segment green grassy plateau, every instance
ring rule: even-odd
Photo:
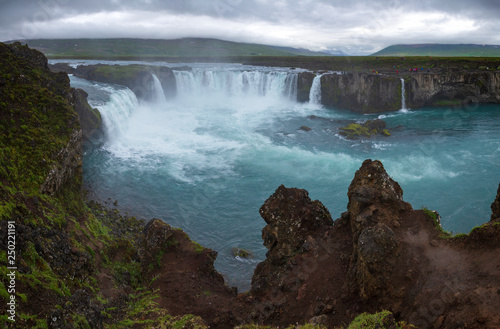
[[[405,44],[401,45],[393,45],[385,48],[380,51],[373,54],[372,56],[435,56],[458,57],[472,56],[473,57],[500,57],[500,45],[488,45],[466,44]]]
[[[22,40],[22,43],[41,51],[48,57],[83,58],[94,57],[116,59],[149,58],[164,59],[174,57],[214,57],[237,56],[325,56],[325,53],[287,47],[280,47],[257,44],[239,43],[214,39],[192,38],[170,40],[148,39],[48,39]]]

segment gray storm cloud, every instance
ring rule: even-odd
[[[155,38],[210,37],[242,42],[250,42],[308,48],[314,50],[340,49],[352,54],[373,52],[392,44],[403,43],[463,43],[500,44],[499,22],[500,4],[498,0],[468,1],[464,0],[420,1],[400,1],[365,0],[349,1],[304,0],[289,1],[279,0],[272,1],[260,0],[172,0],[168,1],[150,0],[135,1],[115,0],[8,0],[0,3],[0,40],[47,38],[87,38],[120,37]]]

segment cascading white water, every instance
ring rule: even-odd
[[[401,87],[402,103],[402,108],[400,109],[405,110],[406,110],[406,106],[405,102],[406,104],[405,97],[405,82],[403,78],[401,78]]]
[[[162,104],[166,103],[166,100],[163,88],[160,81],[157,76],[153,73],[152,72],[153,86],[153,98],[154,102],[158,104]]]
[[[313,80],[309,95],[309,102],[310,104],[319,105],[321,104],[321,79],[322,75],[316,75]]]
[[[297,82],[298,74],[284,71],[270,71],[272,72],[258,71],[214,70],[194,70],[192,71],[174,71],[176,79],[178,96],[183,97],[195,95],[198,97],[203,97],[207,96],[212,97],[216,96],[231,97],[254,96],[277,97],[283,97],[292,100],[296,100],[297,94]]]
[[[135,94],[129,88],[121,88],[121,89],[110,87],[105,87],[101,90],[109,93],[109,101],[102,105],[100,109],[103,124],[107,135],[111,138],[118,135],[126,130],[128,123],[130,117],[139,104]]]

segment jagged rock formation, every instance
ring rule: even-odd
[[[443,232],[436,221],[436,214],[429,211],[413,210],[410,204],[404,202],[402,190],[398,183],[391,179],[379,161],[366,160],[356,173],[348,192],[349,201],[347,210],[332,226],[326,225],[315,228],[308,232],[288,230],[287,241],[305,240],[303,246],[284,259],[281,264],[270,262],[274,253],[271,249],[265,262],[259,265],[254,275],[252,293],[258,302],[250,316],[254,321],[279,325],[288,323],[285,319],[298,322],[310,320],[314,322],[320,319],[330,327],[351,321],[356,314],[387,309],[420,328],[494,328],[500,325],[500,318],[495,310],[500,304],[500,267],[500,225],[493,221],[473,230],[470,234],[453,238]],[[306,202],[302,207],[290,208],[288,204],[296,201],[297,194],[294,190],[282,187],[264,204],[262,213],[271,222],[281,213],[278,223],[287,223],[286,218],[302,218],[304,222],[314,221],[317,216],[312,210],[305,216],[297,216],[309,207]],[[263,231],[265,246],[269,245],[269,231],[269,224]],[[275,206],[270,213],[268,203]],[[497,210],[496,200],[491,208]],[[302,226],[294,220],[294,227]],[[283,200],[279,208],[277,200]],[[295,232],[297,237],[289,236]]]
[[[356,173],[348,191],[349,202],[347,215],[350,221],[353,239],[353,253],[351,261],[352,273],[356,279],[360,292],[360,296],[364,299],[370,299],[382,293],[386,294],[390,289],[390,277],[395,265],[395,261],[400,252],[400,245],[392,229],[397,226],[402,211],[411,210],[411,206],[403,201],[403,192],[398,183],[392,180],[386,172],[381,162],[377,161],[366,160]]]
[[[500,221],[500,184],[497,193],[497,195],[494,201],[491,206],[492,212],[491,220],[494,221]]]
[[[288,259],[295,255],[312,248],[310,235],[320,230],[324,230],[326,226],[331,226],[333,222],[329,212],[323,204],[317,200],[313,201],[309,198],[307,191],[294,188],[288,189],[281,185],[275,192],[264,204],[259,211],[262,217],[268,225],[263,228],[262,233],[264,244],[269,250],[266,255],[266,260],[258,265],[256,270],[252,279],[252,292],[257,294],[263,290],[269,288],[269,282],[280,276],[281,265],[285,264]]]

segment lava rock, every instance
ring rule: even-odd
[[[273,260],[280,262],[282,259],[290,256],[302,246],[308,234],[324,226],[332,226],[333,221],[327,208],[319,200],[311,201],[306,190],[294,188],[287,188],[281,185],[275,192],[264,204],[259,211],[262,217],[268,225],[263,229],[262,234],[264,244],[269,250],[267,258]]]
[[[238,247],[234,247],[231,249],[231,253],[234,257],[247,258],[253,258],[254,256],[252,251],[249,251]]]
[[[398,252],[398,242],[392,230],[385,225],[380,223],[372,227],[370,227],[363,230],[358,240],[357,257],[357,270],[356,274],[358,283],[360,287],[360,294],[362,298],[369,299],[387,287],[389,283],[386,274],[391,272],[395,262]]]
[[[492,213],[491,217],[491,221],[499,221],[500,223],[500,184],[497,191],[497,195],[494,201],[491,206]]]

